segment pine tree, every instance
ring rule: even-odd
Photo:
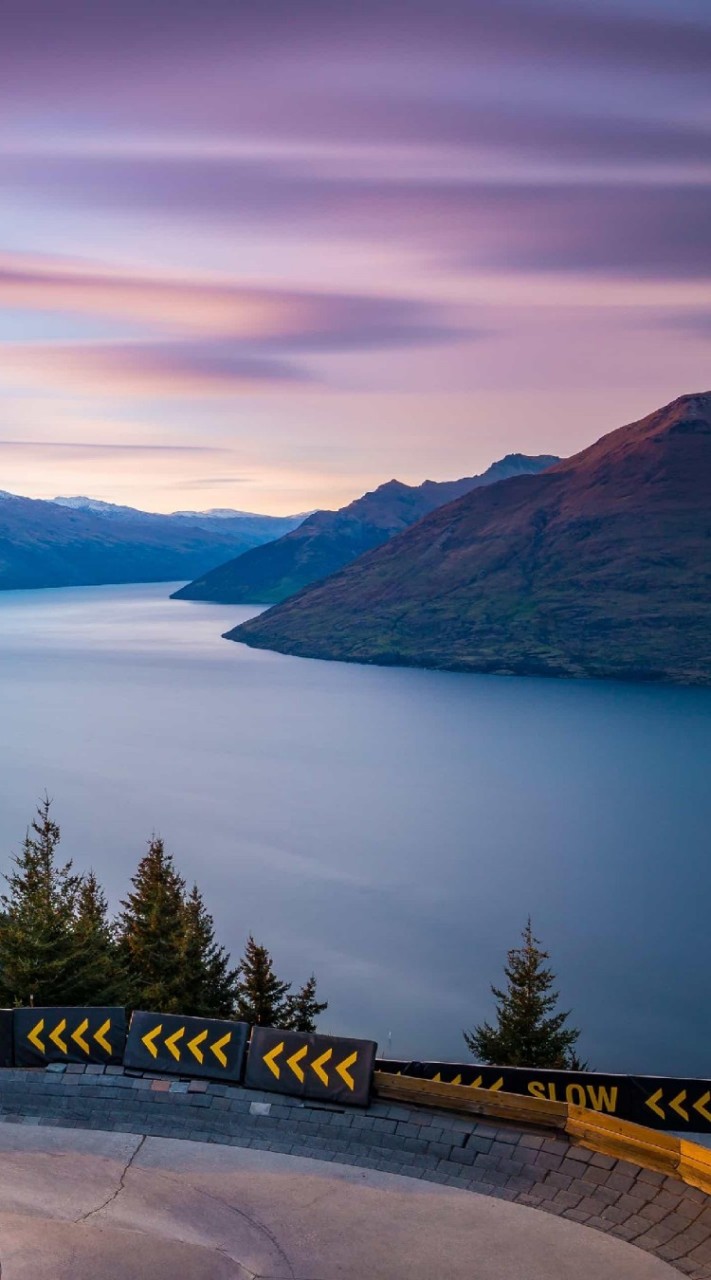
[[[76,968],[75,919],[82,878],[72,872],[72,861],[60,865],[57,861],[57,850],[60,840],[60,829],[50,816],[51,800],[45,796],[26,835],[21,853],[13,859],[13,869],[7,877],[8,891],[1,896],[2,912],[0,919],[0,998],[7,1005],[60,1005],[73,1003],[75,998]]]
[[[239,965],[236,989],[236,1003],[238,1018],[257,1026],[285,1026],[288,1015],[288,1004],[287,997],[291,984],[279,980],[274,972],[272,959],[267,949],[258,945],[251,934],[247,942],[244,955]]]
[[[108,1005],[125,1003],[126,981],[119,959],[108,914],[106,898],[92,870],[81,879],[78,893],[74,937],[76,951],[74,992],[76,1003],[84,1005]]]
[[[118,952],[126,976],[128,1004],[132,1007],[167,1012],[183,1012],[185,977],[182,955],[185,923],[185,882],[174,869],[172,856],[166,852],[162,838],[153,836],[132,880],[133,890],[123,902],[118,924]]]
[[[577,1062],[574,1048],[580,1033],[577,1029],[565,1027],[570,1011],[553,1013],[559,994],[553,990],[554,974],[544,963],[549,957],[533,934],[530,917],[522,935],[524,945],[509,951],[505,973],[508,983],[506,991],[491,986],[497,1002],[497,1026],[482,1023],[469,1033],[463,1032],[469,1049],[478,1061],[493,1063],[497,1065],[566,1068]]]
[[[233,1017],[235,1007],[237,970],[230,968],[230,957],[226,949],[216,944],[213,919],[206,908],[198,888],[195,884],[185,903],[183,940],[181,961],[183,974],[183,997],[182,1012],[205,1017]]]
[[[328,1001],[318,1002],[316,998],[316,979],[313,973],[304,986],[293,996],[287,997],[286,1006],[286,1019],[283,1025],[289,1029],[307,1033],[316,1032],[316,1019],[328,1008]]]

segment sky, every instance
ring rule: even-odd
[[[393,475],[409,483],[475,474],[509,451],[568,454],[683,393],[708,389],[711,328],[711,7],[706,0],[270,0],[3,0],[0,90],[0,488],[39,498],[78,493],[156,510],[232,507],[280,514],[341,505]]]

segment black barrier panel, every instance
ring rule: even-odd
[[[368,1105],[377,1044],[368,1041],[257,1027],[252,1032],[244,1083],[249,1087],[293,1095],[308,1099],[355,1105]]]
[[[11,1068],[14,1064],[14,1009],[0,1009],[0,1068]]]
[[[250,1029],[248,1023],[180,1015],[135,1011],[131,1018],[123,1065],[130,1069],[149,1070],[178,1075],[213,1079],[235,1083],[240,1079],[245,1051]]]
[[[572,1104],[657,1129],[693,1133],[711,1133],[711,1080],[615,1075],[592,1072],[581,1072],[430,1062],[425,1063],[387,1060],[380,1060],[375,1064],[378,1070],[437,1081],[512,1093]]]
[[[88,1007],[17,1008],[13,1013],[15,1066],[43,1066],[49,1063],[118,1064],[122,1062],[126,1035],[125,1024],[125,1010],[121,1007],[92,1008]]]

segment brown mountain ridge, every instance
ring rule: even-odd
[[[309,657],[496,673],[602,677],[711,685],[711,392],[683,396],[643,419],[608,434],[587,449],[537,475],[512,478],[468,494],[443,507],[343,570],[227,633],[228,637],[251,645]]]
[[[536,473],[558,461],[556,457],[547,455],[532,457],[514,453],[494,463],[481,475],[442,482],[425,481],[417,487],[392,479],[338,510],[320,510],[313,513],[296,528],[269,543],[245,552],[174,593],[174,599],[207,600],[222,603],[278,603],[311,584],[335,573],[364,553],[381,545],[437,508],[472,490],[518,474]]]

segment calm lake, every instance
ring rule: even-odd
[[[460,1030],[492,1014],[490,990],[529,913],[557,971],[562,1000],[582,1030],[581,1051],[593,1069],[711,1075],[711,691],[617,684],[489,677],[331,664],[254,651],[221,639],[221,632],[257,610],[169,601],[169,584],[0,594],[0,706],[2,710],[0,866],[5,869],[43,790],[53,795],[65,851],[81,870],[93,865],[116,907],[152,831],[163,834],[185,877],[198,879],[224,942],[238,955],[250,930],[273,951],[278,971],[301,984],[314,969],[330,1006],[322,1030],[372,1037],[395,1056],[466,1058]]]

